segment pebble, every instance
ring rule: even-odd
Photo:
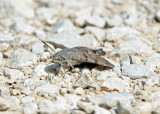
[[[45,72],[45,69],[46,65],[44,64],[40,64],[36,66],[34,70],[35,77],[36,76],[47,76],[49,74]]]
[[[160,58],[160,54],[159,53],[155,53],[150,56],[148,58],[145,63],[147,65],[155,67],[160,68],[160,63],[159,62]]]
[[[37,104],[33,103],[29,103],[25,105],[23,109],[23,113],[26,114],[35,114],[38,109],[38,108]]]
[[[116,15],[111,18],[107,19],[106,26],[109,27],[115,27],[120,26],[123,22],[122,18],[118,15]]]
[[[19,109],[20,107],[20,102],[18,98],[14,96],[9,96],[5,99],[9,102],[10,106],[9,104],[9,110],[13,110],[14,111]]]
[[[106,71],[101,71],[99,77],[98,75],[97,80],[105,80],[109,78],[109,77],[113,77],[116,76],[116,73],[112,71],[104,70]]]
[[[87,26],[85,29],[86,31],[94,35],[99,42],[100,40],[100,42],[105,39],[105,32],[101,29],[97,27]]]
[[[72,31],[76,29],[72,22],[70,20],[66,19],[62,20],[61,20],[56,23],[53,28],[52,31],[53,35],[55,33],[60,33],[65,32]]]
[[[41,55],[40,60],[44,62],[47,61],[47,58],[48,60],[51,56],[52,55],[48,52],[43,52]]]
[[[88,25],[92,25],[100,28],[104,28],[105,27],[105,23],[106,23],[104,19],[102,17],[98,16],[91,16],[87,18],[86,21],[86,22]]]
[[[152,114],[160,114],[160,106],[159,106],[155,108],[152,112]]]
[[[30,35],[34,33],[34,27],[31,26],[31,25],[24,23],[26,22],[21,21],[17,21],[10,26],[12,27],[10,27],[13,32],[18,33],[22,33],[29,34]]]
[[[114,93],[106,95],[105,95],[101,97],[100,96],[100,101],[99,106],[103,107],[107,109],[109,109],[116,106],[119,100],[120,101],[125,101],[134,100],[134,97],[130,94],[126,94],[122,93],[124,94],[120,93]]]
[[[94,108],[91,103],[88,103],[79,101],[77,105],[79,109],[80,109],[86,112],[87,113],[92,113],[94,109]]]
[[[10,105],[8,101],[2,98],[0,98],[0,111],[4,111],[8,110],[8,109]]]
[[[0,50],[1,52],[6,51],[9,49],[10,45],[7,43],[1,43],[0,48]]]
[[[127,41],[123,43],[122,43],[113,49],[109,55],[109,57],[117,55],[131,54],[132,55],[136,54],[144,56],[145,55],[149,55],[153,52],[152,48],[147,45],[139,40],[131,40]]]
[[[42,45],[45,45],[41,42],[37,42],[33,44],[32,47],[32,52],[38,55],[38,54],[42,54],[44,51],[44,46]]]
[[[94,107],[94,114],[111,114],[111,112],[110,111],[100,107]]]
[[[44,31],[40,30],[36,30],[34,31],[37,38],[38,37],[40,39],[45,39],[47,35],[46,34]]]
[[[57,86],[50,84],[46,84],[38,87],[36,87],[35,91],[36,93],[41,95],[44,96],[46,95],[53,96],[53,95],[58,93],[59,91]]]
[[[31,102],[35,101],[35,97],[31,96],[26,96],[22,98],[21,101],[23,104],[31,103]]]
[[[125,90],[125,82],[121,79],[117,77],[111,77],[107,79],[106,79],[101,86],[101,87],[105,87],[112,91],[112,90],[116,89],[117,90],[121,93]]]
[[[75,82],[74,87],[79,87],[86,88],[90,86],[93,82],[93,81],[90,75],[90,71],[88,69],[84,69],[83,68],[82,73],[77,81]]]
[[[100,45],[100,43],[96,40],[94,36],[90,34],[86,34],[81,37],[83,38],[85,42],[87,47],[93,49],[95,49],[99,47]]]
[[[128,100],[124,101],[119,101],[117,105],[117,110],[118,114],[127,114],[134,113],[133,110],[133,108],[131,107],[133,107],[131,103],[132,103],[130,100],[126,101]]]
[[[79,95],[83,95],[84,93],[84,92],[83,88],[79,87],[80,88],[76,88],[74,91],[74,94]]]
[[[14,69],[10,69],[6,67],[4,69],[4,75],[7,77],[9,77],[9,79],[15,80],[20,77],[25,75],[24,74],[24,73],[18,70]]]
[[[15,38],[13,35],[9,34],[0,34],[0,43],[9,43],[9,44],[14,42]]]
[[[1,52],[0,54],[0,67],[2,65],[3,61],[3,56]]]
[[[139,78],[148,77],[153,75],[154,74],[154,70],[153,67],[147,65],[137,64],[132,64],[128,65],[122,66],[122,75],[127,76],[134,79]]]
[[[11,95],[10,94],[10,90],[6,87],[1,86],[0,89],[0,95],[3,97]]]
[[[78,35],[73,34],[61,33],[56,33],[58,34],[51,35],[46,41],[52,44],[57,47],[66,48],[71,48],[79,46],[86,47],[86,44],[83,38]]]
[[[120,38],[124,38],[128,36],[129,35],[137,35],[137,36],[141,34],[141,32],[135,29],[128,27],[114,27],[112,28],[108,31],[108,32],[106,36],[106,40],[109,41],[114,41],[114,42],[120,39]]]
[[[28,36],[21,36],[19,41],[18,44],[19,46],[23,46],[26,47],[24,46],[28,47],[28,45],[29,45],[37,41],[38,40],[34,37]]]
[[[159,22],[160,22],[160,10],[158,10],[155,15],[155,19]]]
[[[34,53],[28,52],[30,51],[23,49],[19,48],[15,50],[14,51],[10,56],[10,63],[13,68],[22,68],[26,66],[30,66],[37,63],[37,57]]]
[[[31,90],[29,88],[25,88],[20,92],[23,94],[27,95],[31,95]]]
[[[65,88],[61,88],[60,90],[60,94],[63,95],[65,95],[67,93],[67,89]]]

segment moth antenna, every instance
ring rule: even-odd
[[[53,51],[56,52],[56,51],[49,46],[45,41],[41,40],[43,43]],[[67,61],[67,62],[71,67],[71,68],[75,70],[75,68],[74,68],[72,64],[71,66],[71,63]],[[59,55],[59,57],[65,60],[64,58]]]
[[[55,52],[55,50],[48,45],[45,41],[41,40],[43,43],[53,51]]]

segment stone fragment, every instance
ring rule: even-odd
[[[79,87],[86,88],[90,86],[93,82],[90,75],[90,71],[88,69],[84,69],[83,68],[82,73],[76,82],[75,81],[74,87]]]
[[[83,38],[78,35],[73,34],[61,33],[56,33],[58,34],[51,35],[46,41],[52,44],[56,47],[67,48],[71,48],[79,46],[86,47],[86,44]]]
[[[0,34],[0,43],[9,43],[9,44],[14,42],[15,38],[16,37],[14,37],[10,34]]]
[[[72,31],[76,29],[72,22],[70,20],[66,19],[62,20],[61,20],[57,22],[54,26],[52,30],[53,33],[59,33]]]
[[[159,22],[160,22],[160,10],[158,10],[155,15],[155,19]]]
[[[124,101],[119,101],[117,105],[117,110],[118,114],[129,114],[133,113],[133,110],[131,102],[132,103],[130,100],[126,101],[128,100]]]
[[[111,27],[115,27],[120,26],[123,22],[122,18],[118,15],[116,15],[111,18],[107,19],[107,25],[105,26]]]
[[[85,29],[86,31],[94,35],[99,42],[100,40],[100,42],[105,39],[105,32],[101,29],[97,27],[87,26]]]
[[[0,93],[2,97],[9,96],[10,94],[10,90],[6,87],[1,86],[0,89]]]
[[[27,95],[31,95],[31,91],[30,88],[25,88],[20,92],[23,94]]]
[[[160,114],[160,106],[159,106],[155,108],[152,112],[152,114]]]
[[[23,113],[26,114],[35,114],[38,109],[37,104],[33,103],[29,103],[25,105],[23,109]]]
[[[86,112],[87,113],[92,113],[94,108],[93,108],[92,104],[84,102],[79,101],[77,105],[79,109],[80,109]]]
[[[113,49],[109,55],[111,58],[111,56],[120,55],[129,54],[133,55],[135,54],[142,55],[142,56],[151,54],[153,52],[152,48],[147,45],[139,40],[130,40],[128,41],[127,41],[123,43],[122,43]]]
[[[0,67],[2,65],[3,61],[3,56],[1,52],[0,54]]]
[[[35,30],[35,34],[37,38],[38,37],[40,39],[45,39],[47,35],[46,34],[44,31],[40,30]]]
[[[94,107],[94,114],[111,114],[111,112],[110,111],[100,107]]]
[[[152,107],[151,103],[147,102],[137,102],[136,105],[135,110],[140,114],[140,113],[151,114],[152,110]]]
[[[3,17],[7,17],[5,16],[10,17],[14,17],[14,18],[18,16],[21,17],[26,18],[30,18],[30,19],[34,17],[34,11],[33,4],[33,0],[22,0],[24,1],[18,0],[13,1],[11,0],[4,0],[0,1],[0,9],[3,9],[2,13],[1,11],[0,14],[1,15],[0,18],[1,16]]]
[[[20,77],[25,75],[24,74],[24,73],[18,70],[14,69],[10,69],[6,67],[4,69],[4,75],[7,77],[9,77],[9,79],[15,80]]]
[[[152,55],[147,58],[149,59],[147,59],[145,64],[151,66],[155,67],[160,68],[160,62],[159,64],[160,58],[160,54],[159,53],[156,53],[152,54]]]
[[[101,86],[101,88],[105,87],[106,88],[110,91],[117,90],[121,93],[125,90],[125,82],[121,79],[117,77],[111,77],[107,79],[106,79]]]
[[[16,68],[22,68],[26,66],[30,66],[37,63],[37,56],[35,54],[28,51],[27,50],[18,48],[19,49],[17,49],[13,52],[12,53],[10,56],[10,61],[11,67]]]
[[[58,87],[55,85],[49,84],[45,84],[47,85],[41,85],[43,86],[36,87],[35,91],[37,94],[44,95],[44,96],[47,95],[52,96],[57,93],[59,92]]]
[[[128,65],[122,66],[122,75],[127,76],[134,79],[139,78],[148,77],[153,75],[154,74],[154,70],[153,67],[147,65],[137,64],[132,64]]]
[[[82,98],[81,97],[73,94],[68,94],[64,95],[64,96],[67,102],[67,105],[68,103],[71,108],[76,108],[77,106],[78,101]]]
[[[86,19],[86,23],[90,25],[91,25],[101,28],[105,27],[105,20],[102,18],[98,16],[90,16],[90,17]]]
[[[112,71],[104,70],[106,71],[101,71],[99,77],[98,75],[97,80],[106,80],[110,77],[112,77],[116,76],[116,73]]]
[[[9,49],[10,45],[7,43],[1,43],[0,46],[0,52],[7,51]]]
[[[33,44],[32,47],[32,52],[38,55],[38,54],[42,54],[44,51],[44,44],[41,42],[37,42]]]
[[[84,92],[83,88],[79,87],[80,88],[76,88],[74,91],[74,94],[81,95],[85,94],[84,93]]]
[[[130,94],[125,94],[117,93],[113,93],[111,94],[105,95],[100,98],[100,101],[99,106],[103,107],[107,109],[109,109],[116,106],[119,100],[120,101],[125,101],[134,100],[134,97]]]
[[[108,32],[106,36],[106,40],[109,41],[114,41],[114,42],[120,39],[121,38],[123,38],[127,36],[128,35],[140,35],[141,34],[140,31],[137,30],[129,27],[115,27],[111,28]]]
[[[28,48],[28,44],[29,45],[37,41],[38,40],[34,37],[28,36],[22,36],[21,35],[20,40],[18,44],[20,46],[25,46],[23,47],[27,46]]]
[[[10,27],[13,32],[18,33],[24,33],[29,34],[29,35],[34,33],[34,27],[31,26],[31,25],[24,23],[26,22],[21,21],[17,21],[10,26],[12,27]]]
[[[0,111],[6,111],[9,107],[10,105],[8,101],[2,98],[0,98]]]
[[[17,97],[13,96],[10,96],[5,99],[9,102],[9,105],[10,103],[9,110],[10,110],[14,111],[19,109],[20,108],[20,104],[19,106],[20,102],[19,99]]]
[[[31,102],[35,101],[35,97],[31,96],[26,96],[22,98],[21,101],[23,104],[31,103]]]
[[[46,65],[42,64],[40,64],[36,66],[34,70],[35,77],[36,76],[47,76],[49,74],[45,72],[45,69]]]

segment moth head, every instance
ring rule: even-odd
[[[99,50],[96,50],[96,54],[102,56],[100,55],[105,55],[107,53],[101,49],[97,49]]]
[[[56,62],[58,62],[62,60],[62,59],[59,55],[58,53],[57,53],[53,55],[52,60]]]

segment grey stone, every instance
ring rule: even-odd
[[[140,35],[141,33],[141,32],[135,29],[128,27],[114,27],[110,29],[106,36],[106,40],[109,41],[116,41],[120,39],[121,38],[123,38],[127,36],[128,35],[132,35],[130,34],[136,35]]]
[[[105,27],[105,20],[102,18],[98,16],[92,16],[88,18],[87,17],[86,22],[87,24],[91,25],[102,28]]]
[[[20,104],[19,106],[20,102],[19,99],[17,97],[13,96],[10,96],[5,99],[9,102],[9,105],[10,103],[9,110],[13,110],[14,111],[19,109],[20,108]]]
[[[98,75],[97,80],[105,80],[109,78],[109,77],[113,77],[116,76],[116,73],[112,71],[104,70],[106,71],[101,71],[99,77]]]
[[[32,47],[32,52],[36,54],[42,54],[44,51],[44,44],[41,42],[37,42],[33,44]]]
[[[70,31],[72,31],[76,29],[75,27],[71,21],[67,19],[63,19],[65,20],[61,20],[57,22],[54,26],[52,30],[53,33],[60,33]]]
[[[151,54],[153,52],[152,48],[147,45],[139,40],[130,40],[128,41],[127,41],[123,43],[122,43],[113,49],[109,55],[111,58],[111,56],[120,55],[129,54],[133,55],[135,54],[142,55],[142,56]]]
[[[28,44],[29,45],[37,41],[38,40],[34,37],[28,36],[22,36],[21,35],[20,40],[18,44],[20,46],[27,46],[28,48]]]
[[[148,77],[153,75],[154,74],[154,70],[153,67],[147,65],[137,64],[132,64],[128,65],[122,66],[122,75],[127,76],[134,79],[139,78]]]
[[[18,21],[14,21],[16,22],[12,24],[10,28],[11,28],[12,31],[16,33],[20,33],[33,34],[34,32],[34,27],[30,26],[32,25],[26,24],[25,22],[18,20],[20,21],[16,20]]]
[[[37,94],[44,95],[44,96],[47,95],[53,96],[53,95],[58,93],[59,91],[58,87],[55,85],[49,84],[45,84],[47,85],[41,85],[43,86],[36,87],[35,91]]]
[[[160,68],[160,62],[159,64],[160,58],[160,54],[159,53],[156,53],[152,54],[152,55],[147,58],[149,59],[147,59],[145,64],[151,66],[155,67]]]
[[[160,22],[160,10],[158,10],[155,15],[155,19],[159,22]]]
[[[21,93],[27,95],[31,95],[31,90],[28,88],[23,88],[25,89],[21,90]]]
[[[46,65],[44,64],[40,64],[36,66],[34,70],[35,77],[36,76],[47,76],[49,74],[45,72],[45,69]]]
[[[22,98],[21,101],[23,104],[31,103],[31,102],[35,101],[35,97],[31,96],[26,96]]]
[[[16,37],[14,37],[10,34],[0,34],[0,43],[9,43],[9,44],[13,42],[14,42],[15,38]]]
[[[94,107],[94,114],[111,114],[111,112],[110,111],[103,108],[96,106],[98,107]]]
[[[18,70],[14,69],[10,69],[6,67],[4,69],[4,74],[5,76],[11,78],[9,79],[15,80],[21,76],[24,76],[24,73]]]
[[[83,68],[82,73],[75,83],[74,86],[75,87],[80,87],[85,88],[90,86],[93,82],[93,81],[90,75],[90,71],[88,69],[84,69]]]
[[[0,43],[0,50],[1,52],[6,51],[9,49],[10,45],[7,43]]]
[[[33,103],[29,103],[25,105],[23,109],[23,113],[26,114],[35,114],[38,109],[37,104]]]
[[[10,0],[3,0],[1,1],[0,2],[0,9],[4,9],[3,10],[0,15],[1,15],[0,17],[7,17],[5,16],[10,17],[14,17],[18,16],[26,18],[33,18],[34,16],[33,1],[31,0],[23,0],[25,1],[17,0],[14,1]]]
[[[5,96],[9,96],[10,94],[10,90],[6,87],[1,86],[0,89],[0,96],[5,97]]]
[[[79,101],[77,105],[79,109],[80,109],[86,112],[87,113],[92,113],[94,109],[94,108],[91,103],[88,103]]]
[[[113,27],[120,26],[123,22],[122,18],[120,16],[116,15],[111,18],[107,19],[107,26],[109,27]]]
[[[131,102],[132,103],[130,100],[126,101],[128,100],[124,101],[119,101],[117,105],[117,110],[118,114],[129,114],[133,113],[133,110]]]
[[[46,41],[52,44],[57,47],[67,48],[71,48],[79,46],[86,47],[86,44],[83,38],[78,35],[73,35],[65,33],[56,33],[58,34],[51,35]]]
[[[100,98],[100,101],[99,106],[103,107],[107,109],[109,109],[116,106],[119,100],[120,101],[125,101],[134,100],[134,97],[130,94],[125,94],[117,93],[113,93],[111,94],[105,95]]]
[[[46,22],[48,21],[46,20],[53,19],[53,17],[54,17],[58,14],[58,10],[57,12],[56,8],[40,7],[36,9],[35,13],[38,20]]]
[[[117,77],[111,77],[107,79],[106,79],[101,86],[101,87],[105,87],[111,90],[111,91],[115,89],[119,91],[121,94],[125,89],[125,85],[126,85],[124,81],[121,79]]]
[[[87,47],[93,49],[95,49],[99,47],[100,45],[100,43],[95,39],[93,35],[89,34],[86,34],[82,36],[82,37],[85,42]]]
[[[2,65],[3,61],[3,56],[1,52],[0,54],[0,67]]]
[[[26,66],[30,66],[37,63],[37,56],[35,54],[28,51],[27,50],[18,48],[18,49],[15,50],[10,56],[10,61],[11,67],[16,68],[22,68]]]
[[[101,41],[105,39],[105,32],[101,29],[97,27],[88,26],[85,28],[86,30],[87,31],[95,36],[98,41]]]
[[[0,98],[0,111],[6,111],[9,107],[10,105],[8,101],[2,98]]]

